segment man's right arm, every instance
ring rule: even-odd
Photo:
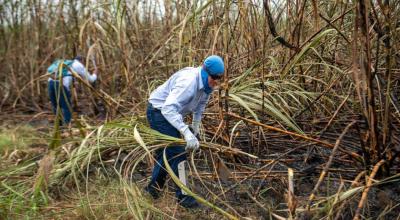
[[[82,78],[87,80],[92,83],[93,82],[97,80],[97,67],[95,70],[93,74],[90,74],[83,65],[83,64],[78,61],[74,61],[74,62],[72,66],[73,70],[79,74]]]
[[[163,107],[161,108],[161,112],[170,124],[174,126],[177,130],[181,132],[181,133],[189,127],[184,123],[182,115],[178,112],[188,103],[193,95],[194,91],[195,85],[193,80],[188,82],[186,78],[179,80],[178,78],[174,86],[170,92],[164,103]]]
[[[161,108],[161,112],[168,122],[172,125],[183,135],[186,142],[185,150],[195,150],[199,148],[199,142],[193,133],[190,131],[189,126],[184,123],[183,118],[180,112],[185,104],[189,103],[190,99],[194,96],[194,93],[196,88],[196,84],[195,79],[185,78],[180,78],[182,79],[177,79],[174,86],[167,97],[163,107]]]

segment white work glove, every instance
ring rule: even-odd
[[[200,123],[202,122],[198,121],[192,121],[191,130],[192,128],[193,134],[197,137],[200,133]]]
[[[186,145],[185,150],[189,151],[190,150],[197,150],[199,147],[199,142],[198,140],[193,134],[190,130],[189,127],[187,127],[181,131],[182,135],[183,135],[186,142]]]

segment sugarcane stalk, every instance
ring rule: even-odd
[[[305,135],[301,135],[293,132],[288,131],[261,123],[253,120],[242,117],[234,113],[228,112],[227,114],[238,119],[245,121],[252,124],[266,128],[266,129],[282,133],[309,141],[320,144],[331,149],[332,149],[336,146],[332,144],[324,141],[322,141]],[[340,151],[349,155],[358,160],[362,159],[362,157],[356,153],[340,148],[338,148]]]

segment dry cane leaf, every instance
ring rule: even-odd
[[[227,182],[231,176],[231,173],[229,169],[222,160],[222,159],[219,158],[217,162],[217,171],[219,176],[222,181],[223,182]]]
[[[55,158],[54,152],[50,152],[49,154],[45,155],[41,161],[39,163],[39,167],[36,178],[34,186],[34,189],[38,187],[40,187],[42,190],[47,188],[48,183],[51,172],[52,171]],[[43,183],[42,181],[43,179]]]

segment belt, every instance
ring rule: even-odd
[[[149,108],[151,108],[151,110],[156,111],[160,111],[158,112],[162,111],[156,108],[149,102],[148,103]]]
[[[59,81],[55,75],[56,74],[51,74],[50,77],[53,81]]]
[[[53,73],[50,74],[52,75],[48,76],[53,80],[55,81],[59,81],[59,79],[60,77],[57,75]],[[67,75],[65,76],[61,76],[61,78],[67,77],[67,76],[71,76],[73,80],[74,80],[74,76],[73,78],[72,75]]]

